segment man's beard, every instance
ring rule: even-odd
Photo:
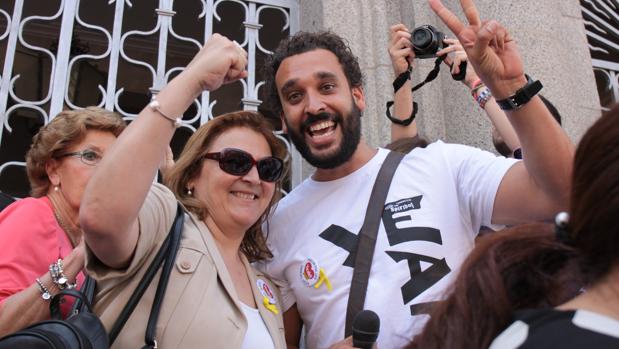
[[[284,117],[287,127],[289,136],[296,148],[306,161],[316,168],[325,169],[333,169],[347,162],[353,155],[360,141],[361,133],[360,121],[361,111],[353,101],[350,113],[344,118],[341,114],[337,113],[333,114],[324,112],[315,115],[311,115],[304,121],[299,130],[293,129]],[[321,156],[313,154],[305,139],[305,134],[310,125],[320,120],[333,120],[342,131],[342,139],[339,148],[330,154]]]

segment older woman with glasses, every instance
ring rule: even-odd
[[[155,337],[158,346],[165,348],[285,348],[279,294],[274,284],[251,267],[249,263],[271,257],[261,229],[279,196],[284,166],[285,147],[277,140],[267,122],[258,113],[248,111],[231,113],[216,117],[200,128],[192,135],[175,165],[165,175],[168,187],[153,183],[153,177],[180,120],[175,117],[183,113],[203,90],[214,90],[224,83],[246,78],[246,52],[233,42],[215,33],[186,69],[167,85],[129,127],[110,151],[110,157],[103,160],[87,189],[80,215],[86,242],[86,270],[99,282],[95,311],[109,330],[151,263],[173,224],[178,199],[186,211],[180,246],[161,307]],[[139,302],[135,310],[113,344],[112,348],[134,348],[143,346],[147,323],[158,282],[153,280]]]
[[[59,289],[79,287],[84,279],[83,272],[84,256],[81,230],[78,221],[78,214],[84,189],[96,166],[126,125],[117,114],[98,108],[91,107],[80,111],[63,111],[37,133],[26,156],[27,172],[31,187],[32,197],[19,200],[0,212],[0,245],[2,249],[0,256],[0,337],[38,321],[49,318],[49,300]],[[72,302],[66,302],[61,307],[66,313]]]

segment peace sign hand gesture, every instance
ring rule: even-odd
[[[432,9],[458,38],[462,45],[472,65],[482,81],[489,87],[496,99],[500,100],[512,95],[526,84],[522,62],[515,43],[506,29],[495,20],[481,21],[478,11],[472,0],[459,0],[469,25],[463,23],[448,9],[438,0],[428,0]]]

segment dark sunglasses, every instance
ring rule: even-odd
[[[255,164],[260,179],[267,182],[275,182],[281,177],[284,167],[283,160],[273,156],[264,158],[257,161],[248,153],[242,150],[231,148],[226,148],[219,152],[205,153],[204,158],[218,161],[221,169],[226,173],[237,176],[242,176],[247,174]]]

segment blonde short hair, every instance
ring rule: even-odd
[[[67,149],[83,140],[88,130],[98,130],[113,133],[116,137],[124,130],[126,124],[119,114],[97,107],[89,107],[82,110],[66,110],[61,112],[50,122],[42,127],[34,137],[30,148],[26,156],[26,169],[31,188],[31,194],[34,198],[46,195],[51,184],[45,169],[47,163],[52,159],[67,151]]]

